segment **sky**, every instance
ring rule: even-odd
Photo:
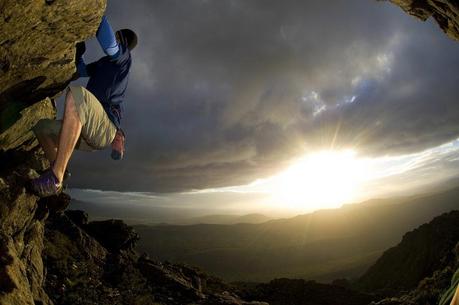
[[[344,0],[340,1],[260,0],[174,0],[112,1],[108,5],[106,14],[114,28],[132,28],[139,35],[139,45],[133,52],[133,63],[126,99],[123,126],[127,134],[126,156],[122,163],[110,160],[109,151],[93,153],[76,153],[69,167],[73,173],[71,187],[82,192],[88,189],[117,192],[121,196],[131,196],[137,192],[167,196],[180,196],[194,190],[223,194],[235,191],[265,193],[273,188],[273,180],[299,162],[323,151],[333,151],[338,157],[352,151],[350,166],[362,166],[373,171],[356,187],[361,190],[348,198],[354,200],[399,193],[454,178],[458,154],[455,139],[459,138],[459,73],[459,44],[445,36],[433,21],[422,22],[406,14],[396,6],[384,1]],[[88,44],[87,61],[96,60],[102,54],[93,39]],[[338,159],[324,160],[324,168]]]

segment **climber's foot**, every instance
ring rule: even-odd
[[[31,187],[34,193],[40,197],[48,197],[54,195],[56,195],[60,193],[62,189],[62,184],[55,175],[51,168],[45,172],[39,177],[31,181]]]
[[[72,177],[71,172],[66,169],[64,172],[62,184],[64,190],[67,189],[68,184],[68,180]],[[52,161],[50,167],[48,170],[52,170],[52,169],[54,166],[55,161]]]

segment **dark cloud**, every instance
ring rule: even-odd
[[[73,187],[147,191],[168,191],[242,184],[273,173],[283,167],[290,158],[319,149],[351,147],[367,155],[393,155],[422,150],[456,138],[459,133],[459,105],[456,101],[458,94],[459,45],[449,39],[431,22],[423,23],[407,15],[391,4],[371,1],[319,1],[235,0],[110,1],[107,13],[114,27],[130,27],[138,31],[140,43],[134,54],[134,63],[126,100],[125,128],[128,134],[127,156],[123,162],[110,161],[108,152],[76,155],[72,163],[74,174]]]

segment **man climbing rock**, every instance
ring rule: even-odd
[[[106,56],[93,63],[86,65],[82,57],[85,49],[84,43],[78,45],[76,62],[78,77],[90,77],[86,88],[79,86],[70,86],[66,91],[65,106],[63,120],[40,120],[33,129],[45,154],[46,158],[50,161],[51,167],[39,177],[31,181],[32,190],[40,197],[45,197],[57,194],[61,191],[66,172],[66,167],[74,149],[90,151],[103,149],[112,144],[112,159],[121,159],[124,151],[124,134],[120,128],[123,109],[122,105],[128,82],[128,76],[131,65],[131,50],[137,45],[137,36],[132,30],[122,29],[114,33],[105,16],[104,15],[97,31],[96,37]]]

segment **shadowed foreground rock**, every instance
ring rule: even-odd
[[[360,279],[355,285],[360,289],[377,293],[390,297],[374,304],[383,305],[423,305],[438,304],[444,294],[451,286],[451,280],[454,273],[459,270],[459,211],[453,211],[434,218],[430,223],[425,224],[414,230],[405,234],[400,244],[386,251],[382,256]]]
[[[440,216],[412,231],[405,234],[400,244],[384,252],[382,256],[378,260],[360,279],[358,283],[362,288],[368,291],[375,291],[385,295],[397,295],[404,291],[409,291],[417,287],[419,282],[424,279],[433,275],[435,271],[444,269],[449,266],[455,268],[456,256],[454,252],[455,246],[459,241],[459,211],[454,211]]]
[[[283,278],[273,280],[268,283],[258,284],[251,287],[242,287],[240,294],[249,299],[257,299],[266,301],[273,305],[289,305],[293,304],[312,305],[332,305],[336,304],[345,305],[366,305],[379,298],[376,296],[356,291],[349,288],[333,284],[324,284],[313,281],[308,281],[300,279],[289,279]]]
[[[55,304],[169,304],[174,305],[197,304],[220,305],[267,304],[256,302],[246,302],[242,300],[235,294],[231,292],[231,288],[219,280],[208,276],[199,270],[182,265],[176,265],[151,261],[148,257],[139,255],[133,250],[137,236],[133,229],[120,221],[111,220],[85,223],[84,213],[80,211],[68,211],[60,214],[53,214],[46,220],[44,259],[47,270],[45,282],[45,290]]]

